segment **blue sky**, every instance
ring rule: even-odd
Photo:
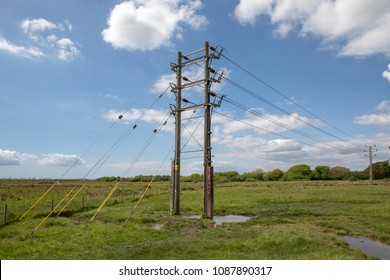
[[[212,119],[212,141],[215,171],[235,170],[245,172],[261,168],[268,171],[278,168],[285,170],[295,164],[343,166],[360,171],[368,166],[364,145],[375,145],[375,161],[389,160],[390,154],[390,3],[386,0],[339,0],[333,1],[315,0],[215,0],[211,1],[157,0],[112,1],[94,0],[75,1],[19,0],[0,0],[0,178],[93,178],[101,176],[131,176],[139,174],[169,174],[174,138],[174,117],[168,118],[171,104],[175,102],[173,93],[164,91],[175,78],[169,63],[177,61],[177,51],[187,53],[203,47],[205,41],[224,47],[224,57],[213,61],[213,67],[225,72],[220,84],[213,86],[214,91],[227,97],[220,108],[215,108]],[[203,124],[199,117],[185,122],[183,151],[202,150]],[[202,172],[201,153],[188,153],[182,162],[183,175]],[[196,102],[202,98],[201,88],[184,92],[186,99]],[[194,79],[199,78],[202,68],[196,66],[187,68],[185,74]],[[129,135],[114,149],[110,149],[127,131]],[[201,116],[203,111],[199,110],[187,117]],[[248,92],[263,98],[265,102],[251,96]]]

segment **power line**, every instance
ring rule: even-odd
[[[163,123],[162,123],[158,129],[154,129],[152,134],[147,141],[143,148],[142,148],[134,159],[129,166],[125,173],[122,177],[123,178],[127,177],[128,174],[140,158],[150,145],[156,136],[167,123],[168,119],[172,115],[169,113]],[[94,219],[105,204],[115,191],[120,183],[120,179],[118,179],[118,180],[107,196],[101,204],[95,213],[91,218],[90,221],[93,221]]]
[[[56,185],[59,185],[61,180],[73,169],[98,142],[116,125],[130,109],[139,99],[140,97],[130,105],[129,106],[123,113],[119,115],[117,119],[90,145],[81,156],[77,158],[77,159],[62,175],[35,203],[20,217],[20,221],[21,220],[46,196]],[[169,89],[167,88],[163,94]],[[84,176],[83,181],[85,178]]]
[[[159,95],[157,99],[153,101],[153,102],[141,115],[137,120],[133,126],[128,128],[126,131],[110,148],[93,166],[85,175],[82,179],[83,182],[88,176],[97,166],[101,162],[100,166],[95,170],[95,174],[108,159],[120,144],[128,137],[131,132],[131,128],[135,129],[138,123],[142,120],[145,115],[158,101],[166,92],[169,88],[168,86],[165,91]],[[22,216],[20,220],[24,218],[48,193],[58,184],[60,179],[61,181],[67,173],[82,159],[78,158],[73,164],[62,176],[62,177],[47,190]],[[110,125],[108,129],[87,149],[83,156],[92,149],[92,147],[98,143],[118,121],[122,119],[124,115],[120,114],[114,123]],[[35,229],[36,231],[41,225],[59,206],[77,187],[79,185],[76,185],[53,210]],[[132,105],[130,105],[124,112],[123,114],[127,113],[130,109]],[[85,184],[84,183],[76,194],[83,188],[84,188]],[[61,210],[61,213],[66,206]],[[75,196],[70,199],[72,200]]]
[[[266,99],[262,97],[250,90],[226,77],[221,75],[221,78],[251,96],[267,104],[277,110],[292,117],[293,118],[321,132],[327,135],[346,143],[352,143],[320,128],[305,120],[300,117],[293,114],[277,105]],[[297,103],[281,93],[274,88],[257,77],[253,74],[225,56],[226,55],[220,54],[225,58],[250,75],[266,85],[275,91],[294,104],[295,104],[322,122],[331,126],[331,125]],[[204,68],[201,64],[195,63],[198,67]],[[354,138],[352,135],[346,134],[348,136]],[[361,148],[361,146],[354,144],[357,147]],[[191,83],[193,82],[186,79]],[[344,150],[344,148],[340,148]],[[324,140],[319,140],[322,141]]]
[[[220,112],[216,111],[215,113],[222,116],[241,123],[253,128],[269,133],[288,140],[292,140],[307,146],[311,146],[312,147],[329,151],[333,151],[333,150],[322,147],[316,146],[303,141],[299,140],[289,137],[286,136],[260,127],[255,125],[239,119],[231,116],[229,116]]]
[[[106,152],[94,165],[87,173],[83,178],[85,178],[93,171],[92,177],[103,166],[116,150],[127,138],[136,128],[138,128],[139,123],[141,122],[147,113],[147,112],[151,110],[154,105],[158,102],[167,91],[169,88],[168,86],[165,91],[158,96],[150,105],[138,118],[133,124],[128,127],[128,128],[116,142],[112,144],[112,145]]]
[[[311,115],[325,124],[331,127],[341,133],[347,136],[356,140],[361,144],[359,147],[363,146],[362,142],[357,138],[342,130],[333,125],[312,112],[299,104],[278,90],[274,87],[246,69],[242,66],[225,55],[223,54],[221,55],[227,60],[246,73],[252,77],[256,80],[269,88],[284,98],[304,111]]]
[[[300,135],[315,141],[320,142],[326,145],[344,152],[351,153],[355,152],[348,150],[341,146],[329,143],[326,141],[297,129],[280,122],[268,116],[259,113],[231,99],[224,96],[224,100],[229,103],[252,114],[256,115],[290,131],[294,132]],[[301,122],[339,140],[344,142],[349,143],[348,141],[321,129],[289,112],[269,101],[261,97],[255,93],[233,81],[223,76],[222,78],[241,90],[248,94],[265,103],[280,111]],[[187,78],[184,79],[190,83],[195,83]],[[185,100],[188,103],[192,103],[191,101]],[[203,68],[201,65],[197,64],[196,65]]]
[[[222,78],[227,81],[234,86],[251,96],[263,102],[285,114],[286,114],[299,121],[321,132],[337,139],[344,142],[349,143],[348,141],[337,136],[324,130],[297,116],[278,106],[264,98],[260,96],[241,85],[225,77]]]
[[[315,141],[320,142],[326,145],[339,150],[349,153],[354,153],[353,151],[347,150],[344,148],[340,146],[333,144],[332,144],[321,139],[304,132],[298,129],[292,127],[286,124],[280,122],[268,116],[266,116],[255,111],[246,106],[239,103],[230,99],[230,98],[225,97],[225,101],[245,111],[254,115],[262,118],[274,124],[284,128],[288,130]]]

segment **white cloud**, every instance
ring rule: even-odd
[[[123,116],[122,120],[129,121],[135,121],[141,118],[142,116],[142,120],[151,123],[162,123],[167,117],[167,111],[151,109],[148,110],[146,109],[131,108],[127,112],[123,113],[124,112],[116,109],[111,109],[107,111],[103,114],[103,118],[110,121],[115,121],[117,120],[119,115]]]
[[[245,136],[243,137],[231,135],[228,141],[222,146],[214,142],[214,150],[215,160],[236,162],[239,169],[234,170],[249,171],[253,170],[259,166],[268,171],[278,168],[286,170],[293,165],[305,163],[310,164],[313,168],[318,165],[323,165],[334,166],[339,165],[348,167],[354,170],[363,170],[367,165],[367,161],[364,157],[363,151],[364,147],[358,149],[354,140],[347,142],[338,141],[328,142],[329,144],[340,146],[349,151],[341,151],[320,143],[312,143],[312,145],[305,145],[294,140],[290,139],[266,139],[261,136]],[[384,138],[379,136],[374,139],[359,139],[364,143],[370,143],[374,141],[377,143],[388,143],[378,138]],[[387,153],[380,155],[383,157],[390,156],[390,151],[384,151]]]
[[[354,119],[354,122],[359,124],[366,125],[375,125],[387,128],[390,128],[390,113],[384,113],[382,114],[366,114],[359,116]],[[383,100],[376,108],[377,110],[386,111],[390,111],[390,100]]]
[[[286,37],[293,30],[298,30],[300,36],[313,35],[322,39],[322,46],[325,48],[336,48],[340,56],[352,56],[361,57],[379,54],[390,56],[390,32],[387,31],[390,24],[390,5],[388,0],[378,0],[374,3],[370,0],[336,0],[332,1],[324,0],[267,0],[263,1],[247,0],[241,0],[235,10],[235,16],[241,24],[255,24],[257,18],[261,16],[268,16],[271,22],[275,27],[274,33],[282,37]]]
[[[170,73],[172,74],[166,74],[162,75],[159,79],[155,81],[152,87],[152,91],[159,94],[166,91],[171,83],[176,83],[176,74],[174,73]]]
[[[16,152],[18,151],[4,150],[0,149],[0,166],[17,165],[21,165],[24,161],[33,159],[38,158],[34,155],[25,153]]]
[[[390,33],[388,28],[390,25],[390,9],[387,15],[382,18],[370,29],[364,31],[349,40],[347,44],[342,48],[339,54],[345,56],[368,56],[380,53],[390,56]],[[390,4],[387,5],[390,6]]]
[[[390,100],[385,100],[381,102],[377,107],[378,110],[390,110]]]
[[[102,31],[103,40],[111,44],[116,48],[120,48],[130,50],[142,50],[144,51],[156,49],[162,46],[168,46],[172,45],[172,38],[176,36],[178,38],[182,37],[184,29],[182,25],[185,24],[196,30],[203,29],[208,22],[204,16],[197,14],[197,11],[203,6],[200,0],[191,1],[175,0],[135,0],[133,1],[126,1],[115,6],[110,15],[107,21],[108,27]]]
[[[28,38],[24,44],[28,46],[18,46],[0,37],[0,50],[3,50],[15,55],[20,56],[34,58],[39,58],[44,56],[49,57],[55,57],[60,60],[65,61],[69,61],[81,54],[75,43],[71,39],[59,36],[62,33],[66,31],[71,32],[72,26],[69,21],[65,21],[65,24],[51,22],[43,18],[33,19],[27,18],[21,22],[20,26]]]
[[[286,131],[303,127],[307,125],[307,123],[311,123],[315,124],[313,120],[309,120],[308,118],[300,116],[296,113],[289,115],[279,115],[265,114],[261,117],[251,116],[247,118],[241,120],[241,122],[235,122],[229,121],[224,125],[224,129],[225,133],[234,133],[245,130],[250,129],[256,129],[259,133],[262,128],[263,132],[262,133],[274,132],[276,133]]]
[[[56,44],[58,47],[57,56],[60,60],[67,61],[68,61],[80,55],[80,52],[75,45],[73,41],[68,38],[62,38],[57,41]]]
[[[28,34],[29,38],[35,41],[39,40],[40,35],[38,34],[40,33],[49,30],[57,29],[59,28],[57,24],[53,23],[42,18],[29,20],[31,19],[28,18],[24,20],[23,20],[21,24],[21,28],[22,28],[24,32]]]
[[[390,63],[387,68],[387,70],[385,70],[382,74],[382,76],[390,82]]]
[[[32,47],[18,46],[13,44],[2,38],[0,38],[0,50],[1,50],[5,51],[14,55],[31,58],[39,58],[43,56],[44,56],[44,54],[40,49],[36,47]]]
[[[365,114],[361,116],[356,117],[354,121],[359,124],[366,125],[378,125],[378,126],[390,128],[390,113],[385,113],[387,114]]]
[[[83,163],[80,157],[76,155],[69,155],[58,153],[54,153],[56,154],[43,154],[44,158],[40,159],[38,163],[43,166],[58,166],[62,167],[75,165],[78,166],[82,165]]]
[[[241,122],[235,121],[222,115],[216,114],[213,118],[214,127],[212,136],[213,150],[215,157],[215,161],[221,161],[232,162],[231,166],[236,166],[236,170],[243,172],[253,170],[260,166],[266,170],[272,170],[276,168],[286,169],[295,164],[307,163],[311,164],[313,168],[317,165],[327,165],[331,166],[340,165],[349,167],[357,170],[365,168],[365,160],[363,154],[363,146],[360,151],[357,147],[356,139],[349,141],[326,141],[327,144],[307,139],[303,139],[299,134],[284,133],[285,128],[278,127],[268,121],[250,116],[239,118]],[[294,128],[304,129],[307,125],[290,116],[265,115],[277,120]],[[275,136],[260,130],[254,127],[265,128],[293,138],[291,139]],[[315,125],[320,125],[319,123],[315,123],[309,118],[304,120]],[[365,139],[359,142],[369,143],[374,139],[367,140]],[[225,112],[224,115],[232,115]],[[336,146],[342,149],[333,148]],[[305,141],[308,145],[304,145]]]
[[[270,13],[272,10],[272,4],[273,0],[258,1],[254,0],[240,0],[240,2],[235,9],[235,15],[241,24],[247,24],[245,23],[255,24],[257,16],[258,16],[264,13]]]

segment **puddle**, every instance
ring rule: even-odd
[[[216,225],[220,225],[223,223],[234,223],[245,222],[251,218],[249,217],[237,215],[227,215],[225,216],[214,216],[213,219],[215,221]],[[188,218],[196,219],[200,219],[203,217],[200,215],[183,215],[183,217]]]
[[[351,247],[359,249],[365,253],[368,257],[377,257],[384,260],[390,260],[390,245],[385,244],[381,242],[373,240],[363,237],[341,236],[337,236],[336,238],[340,240],[346,241]]]
[[[221,225],[223,223],[227,222],[234,223],[245,222],[249,220],[251,218],[249,217],[237,215],[228,215],[226,216],[217,216],[213,218],[217,225]]]
[[[212,219],[215,221],[215,224],[210,224],[210,227],[214,227],[223,223],[234,223],[245,222],[251,218],[249,217],[237,215],[228,215],[226,216],[216,216]],[[182,217],[186,218],[195,219],[202,219],[202,215],[183,215]],[[153,224],[151,227],[156,230],[162,230],[162,229],[164,225],[162,224]]]
[[[155,224],[151,227],[156,230],[161,230],[163,226],[163,224]]]

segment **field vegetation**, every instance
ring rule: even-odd
[[[252,218],[242,223],[225,223],[217,226],[213,220],[191,218],[187,215],[201,215],[203,211],[203,193],[201,175],[183,179],[181,196],[181,216],[169,215],[169,182],[164,179],[152,184],[144,198],[140,202],[138,194],[150,184],[141,180],[123,181],[93,221],[89,221],[115,183],[105,178],[95,181],[89,181],[85,187],[60,215],[56,216],[60,207],[35,231],[36,227],[69,191],[80,186],[78,181],[65,181],[55,186],[25,218],[18,220],[56,181],[16,180],[0,180],[0,209],[2,218],[7,204],[7,220],[0,228],[0,259],[7,259],[368,259],[365,254],[348,246],[345,242],[338,240],[335,235],[363,236],[390,244],[390,181],[382,180],[370,185],[365,181],[265,181],[261,178],[249,177],[242,181],[226,178],[228,174],[216,175],[215,190],[215,216],[242,215]]]

